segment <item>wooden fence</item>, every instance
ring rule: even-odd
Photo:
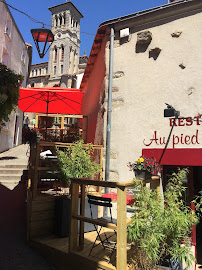
[[[127,226],[132,222],[132,218],[126,219],[126,208],[127,188],[133,187],[133,181],[127,182],[111,182],[99,181],[80,179],[72,179],[72,190],[71,197],[72,201],[71,212],[71,221],[69,247],[71,253],[75,253],[84,248],[84,222],[86,222],[112,229],[117,231],[117,238],[116,261],[116,270],[123,270],[127,269]],[[117,188],[117,225],[84,216],[85,202],[85,186],[90,185],[101,187]],[[81,196],[80,213],[78,216],[79,194],[79,190],[81,191]],[[78,222],[80,222],[79,238],[79,242],[77,241],[78,237]]]
[[[32,238],[53,233],[54,221],[55,197],[50,194],[43,192],[45,189],[49,188],[48,184],[54,184],[54,180],[45,182],[46,185],[44,190],[40,186],[42,176],[48,172],[55,171],[54,163],[58,161],[55,161],[50,163],[49,160],[44,160],[40,158],[41,151],[49,149],[54,152],[55,147],[66,148],[70,147],[73,144],[67,143],[57,143],[41,141],[31,149],[28,177],[27,202],[27,237],[29,240]],[[98,156],[96,161],[101,164],[101,168],[100,173],[101,174],[97,175],[99,180],[103,179],[102,178],[102,165],[103,147],[98,145],[93,145],[94,150]]]

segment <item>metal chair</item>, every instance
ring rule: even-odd
[[[93,244],[89,253],[89,257],[90,256],[94,248],[100,245],[102,245],[103,249],[109,248],[110,252],[109,260],[102,259],[109,263],[116,247],[116,242],[110,241],[109,240],[112,236],[117,235],[116,231],[114,230],[113,234],[112,234],[109,236],[107,236],[104,230],[104,239],[102,239],[100,233],[103,228],[101,225],[99,229],[98,226],[94,224],[94,227],[97,233],[97,236]],[[104,221],[109,223],[113,223],[117,225],[117,220],[112,218],[112,212],[111,208],[112,208],[111,198],[104,198],[99,196],[87,195],[88,199],[88,204],[89,202],[90,208],[91,218],[95,218],[93,216],[92,205],[107,207],[108,210],[109,208],[109,216],[105,217],[98,218],[98,220]],[[97,245],[96,242],[98,240],[100,241]]]

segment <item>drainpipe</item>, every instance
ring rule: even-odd
[[[114,29],[112,25],[111,29],[110,42],[110,54],[109,71],[109,75],[108,94],[108,101],[107,120],[107,128],[106,147],[106,158],[105,177],[105,181],[109,181],[110,162],[110,149],[111,131],[111,124],[112,98],[112,89],[113,71],[113,58],[114,40]],[[105,193],[108,193],[108,188],[105,188]]]

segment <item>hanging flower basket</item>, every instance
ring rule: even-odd
[[[142,156],[134,163],[129,162],[127,166],[128,166],[131,171],[134,171],[135,175],[135,178],[138,180],[145,180],[150,178],[154,179],[158,179],[156,178],[157,176],[159,180],[159,176],[158,175],[161,171],[162,170],[160,165],[156,160],[155,158],[148,158],[144,156]]]
[[[136,179],[139,180],[146,180],[150,178],[151,178],[151,173],[149,171],[145,170],[143,170],[133,169],[135,176]]]

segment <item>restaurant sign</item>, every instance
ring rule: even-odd
[[[187,126],[187,127],[196,125],[196,130],[194,133],[190,135],[182,133],[179,135],[172,134],[170,140],[171,141],[173,150],[177,145],[181,144],[182,145],[195,145],[200,144],[199,141],[199,133],[198,126],[200,126],[201,122],[200,117],[201,119],[201,115],[193,118],[190,117],[186,118],[179,118],[174,121],[175,118],[170,118],[169,121],[170,127],[175,126],[183,127]],[[144,138],[143,142],[146,147],[152,146],[154,147],[160,145],[165,145],[167,141],[168,137],[163,136],[160,136],[158,131],[154,131],[152,138],[145,140]]]

